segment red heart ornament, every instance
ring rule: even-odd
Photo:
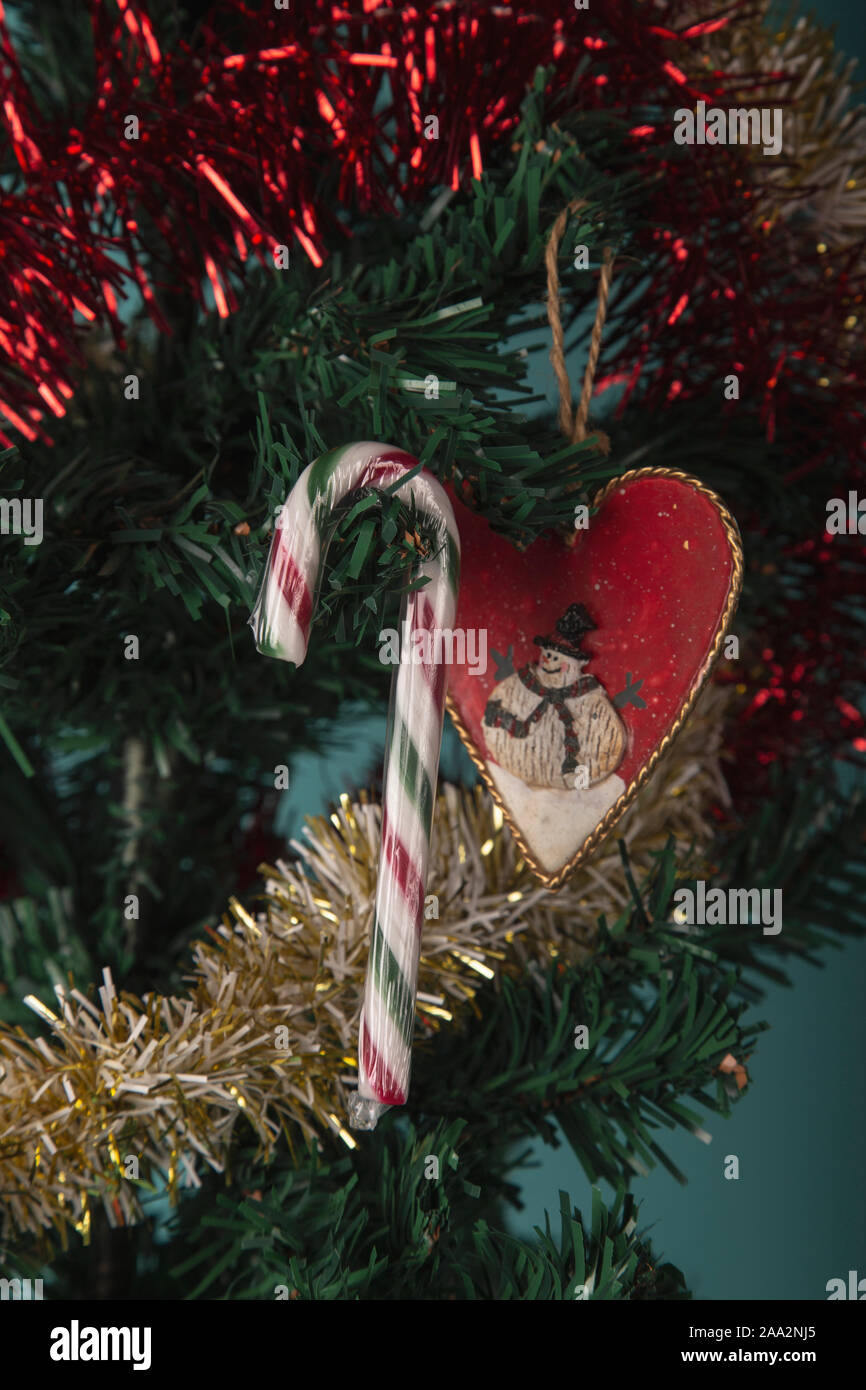
[[[521,553],[450,493],[460,531],[462,556],[456,632],[466,633],[467,659],[450,664],[447,705],[457,730],[509,825],[532,872],[547,887],[556,888],[598,847],[646,782],[687,717],[721,650],[742,583],[742,553],[737,525],[719,498],[696,479],[672,470],[646,468],[613,479],[592,502],[590,523],[567,543],[554,534],[543,536]]]

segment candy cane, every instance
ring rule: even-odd
[[[379,868],[372,937],[359,1037],[359,1084],[349,1103],[351,1127],[371,1130],[386,1107],[405,1104],[408,1093],[420,938],[444,708],[446,677],[444,666],[435,660],[444,645],[433,640],[436,629],[451,629],[455,618],[460,562],[459,534],[448,498],[433,476],[420,471],[398,493],[413,504],[435,538],[434,554],[420,563],[417,572],[430,582],[405,597],[400,624],[405,646],[391,689],[388,744],[386,752]],[[274,533],[265,574],[250,620],[260,652],[300,665],[304,660],[327,547],[336,522],[334,507],[360,488],[385,489],[418,467],[417,460],[398,447],[362,441],[329,451],[307,468],[291,490]],[[405,636],[412,644],[411,660],[407,659]],[[415,645],[414,633],[429,634]]]

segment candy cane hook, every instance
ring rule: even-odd
[[[445,645],[432,639],[435,631],[454,627],[461,551],[457,527],[448,498],[437,481],[423,470],[407,481],[399,496],[413,500],[419,516],[435,536],[435,552],[416,569],[429,583],[405,596],[400,625],[401,634],[429,633],[421,642],[419,662],[401,661],[391,685],[388,746],[386,750],[379,869],[371,944],[359,1038],[359,1086],[349,1100],[350,1124],[354,1129],[372,1129],[386,1107],[405,1104],[408,1094],[420,938],[444,711],[446,676],[444,665],[432,659]],[[336,522],[335,507],[358,489],[384,489],[418,467],[417,460],[400,448],[373,442],[359,442],[329,451],[303,471],[280,514],[261,587],[250,620],[259,652],[300,665],[304,660],[327,547]]]

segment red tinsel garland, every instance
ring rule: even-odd
[[[354,211],[394,213],[441,185],[456,187],[482,174],[485,161],[516,127],[522,98],[539,64],[548,66],[551,110],[612,110],[632,119],[633,165],[659,182],[648,212],[657,225],[640,242],[651,284],[627,312],[623,345],[607,364],[598,388],[624,380],[627,398],[639,383],[648,409],[712,389],[736,370],[762,405],[768,434],[795,411],[798,390],[812,389],[819,370],[831,386],[847,449],[855,443],[848,427],[856,375],[838,356],[840,314],[861,289],[843,256],[830,285],[809,265],[791,269],[790,232],[750,228],[748,165],[738,151],[695,148],[672,164],[671,121],[675,108],[720,100],[733,79],[699,66],[699,48],[708,33],[749,16],[744,3],[608,0],[596,13],[547,0],[524,7],[457,0],[343,5],[313,0],[287,10],[229,0],[214,9],[192,44],[166,53],[143,5],[131,0],[92,0],[94,93],[77,131],[39,113],[17,63],[0,4],[0,120],[19,170],[16,183],[0,197],[0,416],[29,439],[45,435],[45,413],[64,414],[81,360],[78,332],[82,320],[109,325],[122,345],[118,300],[134,282],[160,328],[159,289],[182,289],[202,301],[205,276],[221,316],[236,306],[234,283],[250,255],[265,259],[279,246],[296,247],[320,266]],[[441,139],[425,139],[425,120],[433,114],[441,119]],[[324,167],[337,175],[337,197],[321,192]]]
[[[787,545],[771,568],[785,576],[785,599],[762,613],[759,634],[752,634],[750,649],[741,651],[741,659],[723,668],[716,678],[735,685],[743,699],[738,720],[729,735],[726,774],[739,813],[759,803],[770,793],[772,767],[795,768],[804,780],[828,776],[828,758],[862,768],[866,751],[866,718],[855,702],[862,699],[866,669],[866,545],[860,535],[825,535],[820,540],[809,539]]]

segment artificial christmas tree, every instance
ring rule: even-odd
[[[636,1176],[670,1160],[660,1129],[700,1130],[702,1110],[725,1116],[745,1090],[759,1042],[761,978],[784,978],[784,962],[859,931],[863,808],[835,773],[863,766],[864,552],[859,536],[825,533],[826,501],[862,487],[863,118],[825,97],[843,84],[826,33],[812,23],[771,30],[760,5],[611,0],[588,9],[455,3],[202,7],[95,0],[81,9],[23,2],[2,21],[3,139],[0,280],[3,535],[0,541],[0,960],[0,1174],[3,1273],[44,1278],[53,1298],[682,1300],[684,1277],[654,1254],[630,1192]],[[292,846],[274,834],[275,806],[299,752],[346,734],[347,706],[383,707],[390,671],[376,656],[377,634],[398,628],[398,598],[435,548],[427,518],[396,489],[377,504],[353,491],[339,514],[305,661],[296,671],[258,655],[247,626],[282,505],[312,461],[354,440],[392,440],[442,483],[476,528],[478,572],[506,544],[514,556],[572,550],[577,513],[637,469],[688,475],[721,497],[743,536],[742,595],[729,647],[648,781],[555,889],[543,884],[488,788],[444,782],[427,792],[433,839],[423,899],[412,1093],[369,1134],[347,1128],[383,837],[379,760]],[[506,1233],[522,1142],[564,1136],[583,1172],[617,1194],[581,1216],[563,1193],[560,1236],[520,1242]],[[508,661],[522,671],[533,643],[577,659],[581,633],[604,621],[593,594],[573,593],[519,635],[494,641],[477,720],[512,740],[534,710],[513,704]],[[674,112],[698,104],[782,108],[785,161],[748,145],[677,144]],[[785,893],[784,933],[765,937],[758,919],[691,924],[675,911],[675,891],[700,881]],[[527,383],[528,350],[552,347],[559,417]],[[686,562],[719,578],[727,623],[733,572],[703,546]],[[597,676],[611,730],[634,722],[619,686]],[[652,712],[665,689],[625,662],[621,680]],[[559,712],[563,761],[581,759]],[[607,737],[604,774],[623,764]]]

